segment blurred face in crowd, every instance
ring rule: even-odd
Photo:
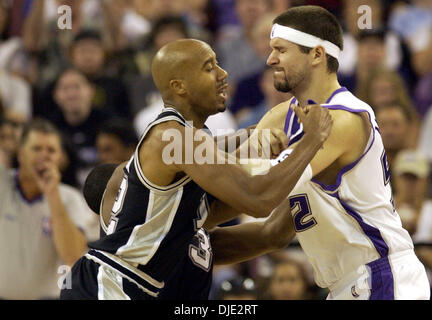
[[[185,38],[186,36],[182,31],[181,29],[176,26],[178,25],[173,24],[172,25],[168,25],[159,30],[159,31],[155,36],[154,41],[154,45],[157,50],[158,50],[170,42],[181,39]]]
[[[394,180],[397,193],[398,197],[402,198],[405,202],[412,203],[419,198],[424,199],[426,194],[427,189],[428,179],[427,178],[423,178],[419,176],[412,173],[402,173],[395,176]]]
[[[382,8],[380,0],[344,0],[343,3],[344,7],[343,14],[344,23],[347,28],[349,33],[355,36],[360,30],[358,26],[358,22],[360,17],[358,10],[361,5],[368,5],[371,9],[372,28],[377,28],[381,26],[382,22]]]
[[[102,42],[98,40],[94,39],[82,39],[73,45],[71,56],[72,64],[78,69],[82,72],[89,76],[95,76],[102,72],[105,62],[106,55]]]
[[[252,29],[252,33],[253,47],[258,55],[264,59],[266,59],[270,55],[271,49],[268,43],[272,27],[272,23],[274,16],[272,15],[265,15],[260,19]]]
[[[381,105],[389,104],[396,99],[397,95],[396,89],[393,83],[388,79],[384,77],[376,77],[370,84],[370,99],[371,105],[375,108]]]
[[[381,39],[377,37],[367,37],[358,42],[358,66],[361,68],[365,68],[368,70],[384,65],[385,61],[386,53],[385,43]]]
[[[73,70],[69,70],[62,74],[55,89],[54,96],[56,102],[59,106],[67,122],[71,125],[78,125],[84,122],[88,117],[90,115],[92,106],[93,90],[87,79],[81,74]]]
[[[277,265],[274,271],[270,285],[270,293],[273,299],[278,300],[299,300],[304,299],[307,288],[307,285],[302,275],[300,268],[296,264],[288,262]]]
[[[121,163],[130,159],[134,151],[134,147],[124,145],[120,138],[115,135],[106,133],[99,133],[96,139],[96,148],[98,153],[100,164],[109,163]]]
[[[54,133],[48,133],[36,131],[34,130],[29,133],[26,139],[19,148],[18,154],[18,158],[20,174],[29,177],[36,175],[40,176],[47,168],[47,164],[53,163],[59,167],[62,156],[62,150],[60,137]]]
[[[268,0],[235,0],[235,6],[236,12],[240,22],[246,30],[250,30],[259,18],[266,13],[269,9]]]
[[[379,109],[376,115],[384,145],[386,150],[399,150],[405,148],[407,143],[406,141],[408,136],[410,124],[408,120],[401,109],[397,106],[390,106],[388,107],[383,107]]]

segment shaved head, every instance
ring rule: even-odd
[[[204,42],[193,39],[183,39],[171,42],[161,48],[154,57],[152,64],[152,74],[154,82],[161,94],[163,98],[168,96],[171,91],[171,86],[170,82],[175,79],[180,80],[184,80],[197,69],[201,67],[199,63],[199,57],[209,50],[211,50],[210,46]]]

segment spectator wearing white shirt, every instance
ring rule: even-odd
[[[0,165],[0,201],[2,205],[0,209],[0,288],[0,299],[47,299],[58,298],[60,290],[58,283],[64,272],[61,265],[70,266],[87,250],[87,239],[95,240],[97,226],[83,198],[76,189],[60,183],[59,165],[61,158],[61,139],[57,130],[49,123],[43,120],[37,120],[28,125],[24,129],[18,152],[18,170],[8,170]]]

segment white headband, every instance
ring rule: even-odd
[[[305,47],[314,48],[319,45],[323,47],[329,55],[337,59],[339,58],[340,48],[334,44],[328,41],[306,33],[297,30],[289,27],[280,25],[278,24],[274,24],[272,29],[270,38],[281,38]]]

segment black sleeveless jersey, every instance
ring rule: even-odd
[[[208,238],[203,235],[200,230],[204,223],[208,214],[209,204],[214,198],[197,185],[190,177],[186,176],[168,186],[158,186],[150,182],[145,176],[140,167],[138,157],[138,151],[147,134],[154,126],[167,121],[176,121],[188,128],[192,128],[176,110],[171,108],[165,108],[155,121],[151,123],[143,134],[137,147],[136,151],[124,169],[125,173],[115,202],[111,214],[109,226],[102,225],[105,233],[99,240],[89,244],[93,252],[98,252],[99,259],[117,269],[122,269],[123,274],[130,273],[130,277],[134,279],[153,293],[157,295],[162,291],[170,278],[175,279],[175,274],[181,277],[179,265],[187,262],[187,258],[191,259],[192,264],[206,272],[212,269],[212,253]]]

